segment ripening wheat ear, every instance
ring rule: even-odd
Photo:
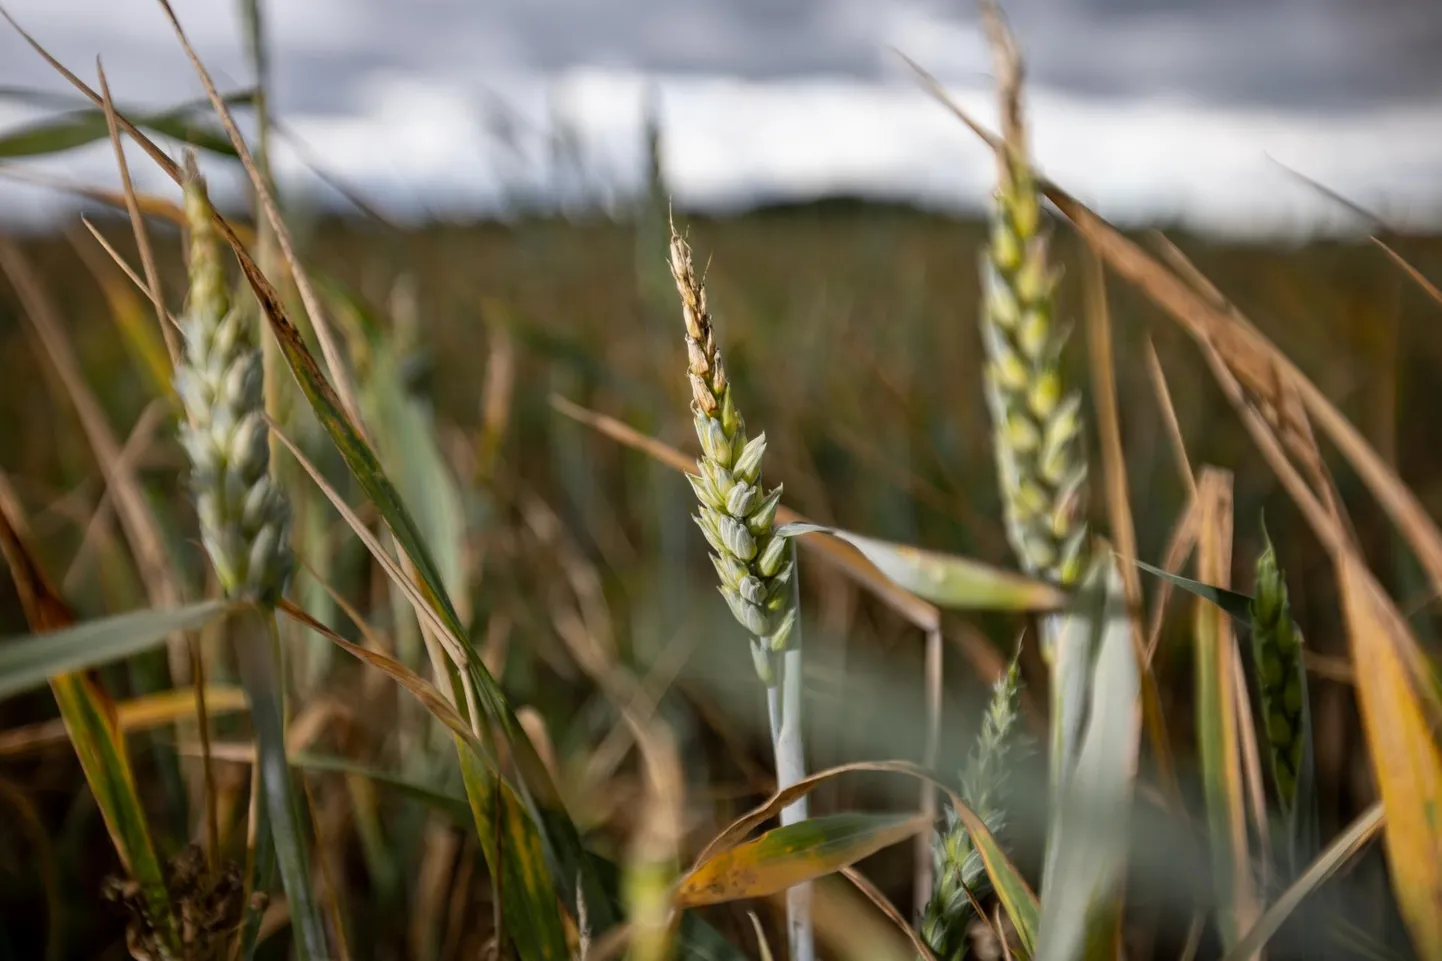
[[[704,286],[695,273],[689,246],[673,229],[670,247],[671,267],[683,304],[694,426],[704,454],[697,462],[698,475],[687,475],[702,507],[695,520],[715,552],[711,557],[720,579],[720,590],[737,619],[753,637],[752,652],[758,675],[768,687],[776,684],[776,660],[787,651],[794,637],[796,615],[791,584],[795,566],[788,540],[774,535],[774,520],[782,489],[764,490],[759,466],[766,447],[765,434],[748,440],[742,415],[736,410],[708,311]]]
[[[1087,530],[1083,514],[1087,468],[1081,441],[1080,395],[1066,388],[1059,362],[1068,331],[1053,322],[1053,293],[1060,274],[1049,266],[1039,196],[1029,162],[1020,102],[1020,65],[1014,53],[1003,57],[1004,85],[1004,147],[998,151],[999,174],[991,221],[990,244],[981,261],[984,289],[982,327],[986,361],[986,394],[993,421],[995,447],[1009,539],[1023,567],[1033,575],[1046,577],[1066,587],[1074,585],[1087,565]]]
[[[274,602],[283,591],[293,563],[289,545],[290,508],[287,499],[271,477],[267,425],[264,412],[262,357],[256,341],[256,323],[240,306],[231,304],[205,185],[190,160],[184,190],[185,208],[190,234],[190,290],[181,323],[185,345],[175,384],[186,415],[179,437],[191,462],[191,488],[199,516],[203,542],[227,596]]]

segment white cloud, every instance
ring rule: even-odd
[[[993,169],[980,142],[896,70],[889,82],[837,76],[760,80],[581,67],[550,74],[488,65],[483,59],[434,71],[383,65],[352,79],[343,102],[281,117],[317,163],[397,217],[496,212],[513,196],[570,198],[585,190],[608,204],[636,189],[643,168],[642,101],[652,83],[659,90],[667,169],[678,204],[732,209],[755,201],[849,193],[973,211],[984,205]],[[1322,111],[1192,101],[1176,96],[1092,97],[1036,85],[1029,100],[1033,145],[1041,169],[1106,215],[1130,224],[1163,217],[1226,233],[1294,233],[1342,225],[1337,208],[1287,175],[1269,155],[1406,225],[1442,228],[1442,110],[1428,104]],[[988,124],[996,117],[977,37],[913,5],[895,7],[876,43],[898,43],[922,57],[979,67],[975,74],[955,70],[959,100]],[[371,29],[361,19],[338,22],[340,0],[273,5],[289,49],[331,42],[320,35],[335,26],[339,50]],[[37,165],[73,179],[113,186],[116,181],[108,145],[101,144]],[[64,204],[33,189],[0,183],[0,218],[30,220],[63,212]],[[187,25],[218,46],[234,29],[213,0],[181,5]],[[580,179],[555,163],[547,139],[560,123],[572,128],[588,168]],[[280,143],[277,162],[282,181],[292,186],[315,185],[299,155]],[[496,102],[505,103],[516,151],[504,145],[495,130]],[[136,152],[140,183],[164,193],[170,189]],[[10,125],[33,113],[0,107],[0,124]],[[221,178],[220,189],[241,196],[234,174]],[[154,76],[141,62],[129,62],[129,72]],[[149,0],[116,0],[127,8]],[[22,8],[52,1],[23,0]]]

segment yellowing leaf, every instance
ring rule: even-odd
[[[769,831],[754,840],[722,852],[705,861],[682,880],[676,895],[677,907],[694,907],[774,894],[842,869],[881,849],[929,829],[932,819],[924,815],[846,813],[815,818]]]
[[[813,533],[828,534],[852,544],[889,579],[914,594],[941,606],[960,609],[1024,610],[1052,610],[1065,606],[1068,595],[1056,586],[967,558],[874,539],[845,530],[806,523],[785,524],[777,530],[778,536],[789,537]]]
[[[1385,810],[1385,848],[1396,897],[1420,957],[1433,961],[1442,958],[1442,819],[1442,761],[1396,645],[1414,642],[1403,635],[1368,587],[1354,557],[1341,557],[1339,571],[1352,661],[1359,666],[1356,677],[1359,706],[1374,771]]]

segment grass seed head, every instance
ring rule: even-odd
[[[187,415],[180,428],[180,440],[191,461],[191,488],[200,521],[202,540],[227,595],[273,602],[283,591],[293,564],[289,544],[290,506],[269,472],[268,432],[264,410],[262,359],[256,340],[255,320],[242,308],[231,303],[205,184],[191,163],[184,189],[185,209],[190,236],[189,255],[190,288],[181,324],[186,344],[176,376],[176,388]]]

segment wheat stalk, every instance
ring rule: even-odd
[[[715,553],[710,556],[720,580],[719,589],[737,620],[750,633],[753,664],[767,691],[778,791],[802,780],[806,773],[801,732],[801,667],[794,546],[774,531],[781,486],[767,491],[762,483],[760,465],[766,446],[765,434],[748,439],[744,421],[735,406],[707,304],[704,282],[695,272],[690,247],[671,225],[670,267],[682,302],[694,425],[702,451],[695,474],[687,474],[701,507],[695,520]],[[801,885],[788,890],[788,937],[791,961],[813,961],[814,935],[810,919],[810,885]],[[794,824],[807,818],[807,803],[804,796],[781,810],[781,824]]]
[[[190,236],[188,297],[181,324],[185,345],[174,383],[186,415],[178,433],[191,465],[190,487],[200,521],[202,541],[227,597],[254,602],[255,610],[238,614],[233,642],[257,740],[257,777],[265,797],[272,841],[297,938],[298,956],[304,960],[328,957],[327,939],[311,884],[304,830],[306,805],[291,778],[286,754],[283,691],[274,609],[292,570],[289,501],[270,473],[269,426],[265,417],[262,358],[257,342],[259,316],[231,302],[206,188],[192,157],[187,157],[183,202]]]
[[[919,930],[925,943],[941,961],[960,961],[967,951],[967,928],[974,914],[972,900],[986,892],[988,881],[981,857],[955,810],[946,807],[946,829],[934,835],[932,851],[936,886],[920,920]],[[1013,660],[1007,671],[996,681],[978,738],[961,776],[961,796],[994,835],[1005,827],[1005,811],[1001,803],[1005,795],[1009,771],[1020,752],[1022,741],[1017,725],[1021,684],[1017,660]]]
[[[997,146],[998,178],[992,207],[990,241],[981,261],[984,295],[981,320],[985,358],[985,394],[993,422],[994,446],[1008,538],[1024,570],[1068,588],[1076,586],[1092,560],[1085,511],[1087,474],[1080,395],[1066,386],[1060,360],[1070,330],[1054,322],[1054,292],[1061,274],[1048,263],[1048,232],[1043,222],[1040,195],[1029,160],[1022,106],[1023,67],[1013,39],[993,0],[982,0],[983,18],[995,58],[1001,104],[1002,140]],[[1056,828],[1092,692],[1090,658],[1080,645],[1062,650],[1067,619],[1050,614],[1040,621],[1041,650],[1051,669],[1051,709],[1048,758],[1052,829]],[[1042,871],[1044,890],[1051,875],[1056,846],[1048,843]]]

